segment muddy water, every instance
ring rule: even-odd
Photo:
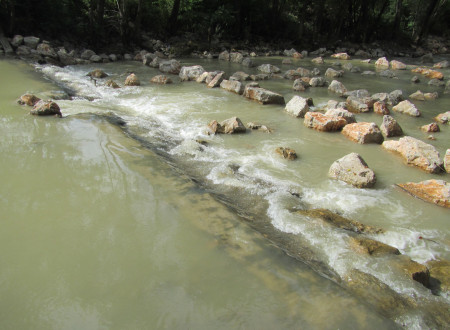
[[[373,275],[399,294],[417,297],[422,302],[447,305],[446,296],[436,296],[419,284],[391,271],[386,260],[357,255],[346,245],[347,235],[321,223],[290,212],[294,209],[325,207],[367,224],[385,228],[387,232],[375,238],[399,248],[401,252],[420,262],[440,257],[448,260],[448,211],[413,199],[392,187],[396,182],[425,180],[431,176],[402,164],[401,160],[375,146],[361,146],[348,141],[339,134],[322,134],[307,129],[277,106],[261,106],[219,89],[209,89],[195,83],[177,83],[167,86],[152,86],[147,81],[158,72],[135,63],[103,65],[102,69],[122,83],[128,71],[136,71],[144,86],[113,91],[84,77],[92,66],[64,68],[38,67],[36,73],[22,63],[0,62],[2,66],[1,112],[2,186],[1,190],[2,220],[1,286],[2,322],[6,328],[146,328],[150,327],[249,328],[370,328],[423,325],[422,312],[387,315],[335,283],[354,267]],[[379,178],[375,190],[358,190],[328,179],[326,173],[332,161],[352,151],[360,152]],[[34,118],[14,102],[16,97],[26,91],[41,95],[58,88],[55,83],[78,96],[70,101],[58,101],[65,118]],[[238,115],[243,122],[258,121],[274,129],[272,134],[254,132],[239,136],[206,136],[204,126],[212,119],[221,120]],[[400,80],[364,79],[348,74],[342,80],[348,89],[364,87],[373,92],[390,91],[407,85],[408,73],[400,73]],[[418,107],[425,113],[422,119],[401,118],[400,124],[409,135],[424,138],[418,127],[426,123],[449,104],[448,96]],[[305,264],[287,256],[278,248],[284,240],[270,237],[276,231],[279,236],[292,234],[317,263]],[[290,80],[262,81],[261,86],[283,93],[287,101],[293,94]],[[295,162],[280,160],[273,151],[278,145],[295,148],[301,158]],[[217,61],[200,62],[207,70],[222,69],[230,73],[244,68]],[[442,154],[448,146],[449,130],[442,126],[434,144]],[[306,93],[318,104],[334,97],[324,89],[312,89]],[[122,130],[109,122],[112,112],[128,123]],[[381,123],[381,117],[371,114],[357,119]],[[195,139],[207,140],[208,147],[199,146]],[[331,282],[309,268],[325,272]],[[278,64],[281,59],[264,59]],[[43,73],[51,82],[41,80]],[[446,175],[433,176],[448,180]],[[195,63],[187,59],[183,64]]]

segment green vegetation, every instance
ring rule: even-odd
[[[185,32],[195,33],[203,40],[210,41],[214,39],[237,40],[254,42],[259,40],[270,41],[288,40],[295,44],[314,44],[327,43],[337,40],[357,42],[370,42],[376,40],[404,40],[418,42],[429,33],[447,37],[450,33],[450,0],[0,0],[0,25],[7,34],[41,34],[49,37],[80,40],[84,38],[89,44],[100,45],[121,40],[123,44],[139,43],[142,32],[148,32],[157,37],[165,38]]]

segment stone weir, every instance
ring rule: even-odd
[[[273,226],[271,218],[267,215],[268,203],[264,197],[246,193],[226,185],[216,185],[205,179],[207,171],[199,165],[193,164],[192,160],[173,155],[168,152],[178,142],[145,136],[140,127],[130,126],[121,118],[112,113],[102,115],[92,114],[78,114],[79,118],[101,117],[119,128],[129,137],[136,140],[144,147],[159,155],[179,173],[187,176],[197,185],[225,205],[243,220],[250,227],[259,233],[265,239],[298,262],[304,263],[322,276],[330,280],[361,299],[380,314],[397,322],[406,318],[410,315],[421,315],[421,324],[431,328],[447,328],[450,323],[449,305],[441,300],[430,299],[431,292],[439,294],[441,289],[439,284],[446,280],[430,277],[430,270],[425,266],[417,263],[399,252],[396,248],[375,240],[377,234],[382,233],[384,229],[371,227],[323,209],[293,209],[289,212],[296,216],[306,218],[340,234],[345,234],[349,249],[367,259],[389,264],[392,271],[405,279],[404,285],[414,287],[423,293],[414,296],[399,293],[374,275],[355,268],[347,270],[345,274],[340,274],[329,265],[323,255],[317,252],[302,234],[291,234],[280,231]],[[230,170],[236,178],[262,185],[274,191],[278,188],[258,178],[251,178],[238,172],[239,166],[230,165]],[[292,191],[285,194],[296,201],[295,205],[302,205],[301,192]],[[199,150],[209,147],[199,141]],[[445,272],[444,277],[449,275]]]

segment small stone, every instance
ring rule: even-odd
[[[127,86],[140,86],[140,82],[137,76],[133,73],[131,73],[126,79],[124,85]]]
[[[434,118],[434,120],[439,122],[443,124],[449,124],[450,122],[450,111],[449,111],[440,114]]]
[[[297,159],[297,155],[294,149],[282,147],[279,147],[274,150],[284,158],[289,160],[293,160]]]
[[[109,76],[105,73],[105,72],[100,69],[95,69],[87,74],[87,76],[89,76],[93,78],[104,78]]]
[[[417,76],[413,76],[411,79],[411,82],[414,83],[419,83],[420,81],[420,80]]]
[[[30,112],[33,115],[44,116],[48,116],[55,115],[59,117],[63,117],[62,116],[59,106],[55,102],[49,101],[45,101],[41,100],[35,104],[33,108]]]
[[[109,87],[116,89],[121,87],[115,82],[115,81],[111,79],[112,80],[108,80],[105,84],[108,88]]]
[[[421,128],[421,129],[423,132],[432,133],[436,132],[440,132],[440,128],[439,128],[438,124],[434,123],[430,123],[432,124],[424,125]]]
[[[17,102],[22,105],[34,106],[35,105],[40,101],[41,101],[41,99],[32,94],[25,94],[21,96]]]

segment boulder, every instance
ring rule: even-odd
[[[444,157],[444,161],[443,162],[445,170],[448,173],[450,173],[450,149],[448,149],[447,148],[446,153]]]
[[[258,72],[259,71],[266,74],[280,73],[281,71],[279,68],[271,64],[264,64],[257,67]]]
[[[230,60],[230,56],[229,52],[225,50],[226,51],[221,52],[218,57],[219,60],[228,61]]]
[[[250,68],[256,66],[254,62],[251,58],[247,57],[243,59],[242,64],[242,65]]]
[[[305,115],[309,110],[307,99],[296,95],[286,104],[285,110],[290,114],[296,117],[304,118]]]
[[[58,59],[64,66],[69,65],[76,65],[77,63],[76,59],[75,59],[71,53],[66,53],[68,52],[64,49],[61,49],[57,51]]]
[[[240,71],[234,73],[232,74],[234,75],[230,76],[230,80],[242,81],[246,81],[250,80],[250,75],[244,72]]]
[[[422,284],[428,288],[430,285],[430,274],[428,268],[424,265],[418,263],[412,260],[408,257],[404,255],[396,257],[396,263],[394,264],[398,269],[404,273],[409,277],[414,280]]]
[[[431,279],[431,284],[433,287],[433,280],[439,283],[437,288],[439,292],[448,293],[450,290],[450,262],[445,260],[441,260],[437,259],[438,260],[432,260],[427,262],[426,265],[429,270]]]
[[[180,72],[181,68],[180,62],[174,59],[170,60],[161,62],[159,65],[159,70],[164,73],[177,74],[177,76]]]
[[[429,173],[440,173],[443,169],[443,163],[437,150],[433,146],[422,141],[409,136],[401,137],[398,141],[392,140],[383,142],[382,147],[389,151],[391,151],[400,154],[408,165],[415,166]]]
[[[30,112],[33,115],[44,116],[48,116],[55,115],[59,117],[63,117],[62,116],[59,106],[55,102],[49,101],[45,101],[41,100],[35,104],[33,108]]]
[[[400,255],[400,251],[396,248],[381,242],[366,237],[359,236],[355,237],[349,237],[350,242],[350,246],[357,252],[369,255],[377,256]]]
[[[420,67],[419,67],[412,70],[413,73],[418,73],[423,75],[427,77],[427,78],[434,79],[443,80],[444,76],[442,72],[434,70],[428,68]]]
[[[438,180],[432,179],[417,183],[409,182],[401,184],[396,184],[401,188],[410,194],[419,199],[445,207],[450,209],[450,183],[443,180]]]
[[[330,68],[328,68],[325,73],[325,76],[332,79],[340,77],[342,77],[343,74],[342,71],[338,71],[334,69]]]
[[[343,181],[352,185],[359,188],[369,188],[374,186],[376,182],[376,177],[374,172],[368,167],[367,163],[363,160],[361,156],[356,153],[351,153],[335,161],[331,166],[329,170],[328,175],[333,178],[338,180]]]
[[[429,101],[434,100],[438,98],[438,94],[437,92],[433,92],[431,93],[424,93],[424,97],[426,101]]]
[[[371,111],[373,108],[374,100],[370,97],[364,97],[360,98],[352,96],[349,96],[346,101],[346,104],[347,108],[350,112],[357,113],[365,113]]]
[[[335,109],[330,109],[326,111],[325,115],[328,116],[337,117],[341,117],[345,119],[348,124],[357,122],[354,114],[343,108],[333,108]]]
[[[425,99],[424,93],[419,90],[409,95],[410,98],[415,100],[424,101]]]
[[[433,79],[429,80],[428,84],[429,86],[442,87],[446,86],[446,83],[438,79]]]
[[[317,58],[313,58],[311,61],[316,64],[323,64],[324,62],[324,61],[322,57],[315,57]]]
[[[106,81],[105,85],[108,87],[109,87],[116,89],[121,87],[114,81],[115,80],[110,79],[111,80]]]
[[[244,94],[243,92],[244,97],[248,98],[248,99],[256,101],[262,104],[279,104],[284,105],[285,103],[284,97],[281,95],[265,89],[263,88],[258,87],[254,87],[247,85],[244,90]]]
[[[57,53],[55,51],[49,44],[45,43],[41,43],[37,45],[37,53],[43,56],[47,56],[53,58],[53,59],[57,59],[58,57]]]
[[[309,84],[312,87],[322,87],[326,86],[326,80],[322,77],[314,77],[310,79]]]
[[[22,105],[34,106],[34,105],[40,101],[41,101],[41,99],[32,94],[25,94],[21,96],[17,102]]]
[[[124,85],[127,86],[140,86],[140,82],[137,76],[133,73],[131,73],[126,79]]]
[[[381,144],[384,139],[379,128],[375,123],[365,122],[360,122],[358,123],[354,123],[346,125],[342,130],[342,134],[351,140],[360,144],[375,143]]]
[[[37,45],[39,44],[40,38],[39,38],[32,36],[26,36],[28,37],[24,37],[23,42],[24,40],[24,45],[30,48],[31,49],[36,49]]]
[[[80,59],[88,60],[93,56],[97,54],[94,51],[87,49],[82,52],[80,57],[82,58]]]
[[[237,117],[232,117],[232,118],[225,120],[220,123],[219,123],[215,120],[209,123],[208,127],[209,131],[213,134],[227,134],[244,133],[246,132],[246,128],[239,118]]]
[[[440,132],[440,129],[437,123],[429,123],[431,124],[421,126],[421,130],[424,132],[429,133]]]
[[[346,125],[347,125],[347,121],[342,117],[337,117],[333,116],[325,115],[319,112],[308,112],[305,114],[304,125],[309,128],[312,128],[319,131],[337,131],[341,129]]]
[[[406,64],[405,64],[401,62],[396,60],[392,60],[390,63],[390,65],[391,69],[396,70],[405,70],[406,68]]]
[[[165,75],[158,75],[151,78],[150,82],[153,83],[165,85],[166,84],[170,84],[174,82],[167,76]]]
[[[387,137],[402,136],[403,134],[402,128],[400,126],[397,122],[392,116],[388,115],[384,115],[383,117],[383,121],[380,128],[381,132]]]
[[[220,87],[228,91],[233,92],[237,94],[242,95],[244,92],[244,88],[243,84],[239,81],[233,80],[224,80],[220,83]]]
[[[88,73],[87,76],[94,78],[98,78],[99,79],[104,78],[109,76],[106,73],[100,69],[95,69]]]
[[[237,52],[231,52],[229,61],[235,63],[242,63],[244,58],[244,57],[241,53]]]
[[[330,84],[328,88],[328,90],[341,96],[343,96],[347,91],[346,87],[340,82],[336,80],[333,80]]]
[[[334,58],[342,60],[350,60],[350,55],[349,55],[346,53],[337,53],[330,56],[333,58]]]
[[[279,147],[275,149],[276,152],[284,158],[289,160],[293,160],[297,159],[297,155],[294,149],[282,147]]]
[[[22,56],[30,55],[31,53],[31,48],[28,48],[30,47],[23,45],[21,45],[17,47],[16,52],[17,55]]]
[[[380,71],[378,75],[381,77],[388,78],[397,78],[396,74],[393,71],[389,70],[383,70],[381,71]]]
[[[298,79],[296,79],[293,84],[293,90],[296,91],[304,91],[309,87],[309,83],[307,83],[303,80],[300,78]]]
[[[414,117],[418,117],[421,116],[421,112],[418,110],[414,104],[407,100],[403,100],[405,101],[402,101],[392,108],[394,112],[395,111],[401,113],[403,113]]]
[[[214,77],[207,85],[208,88],[212,88],[219,87],[221,83],[224,80],[223,75],[224,77],[224,72],[218,72]]]
[[[435,117],[434,120],[443,124],[449,124],[450,122],[450,111],[446,111],[448,112],[442,113],[440,114]]]
[[[374,103],[373,106],[374,113],[382,115],[389,115],[390,113],[390,112],[385,102],[381,101],[378,101]]]
[[[202,75],[205,71],[203,67],[199,65],[196,65],[192,66],[185,66],[181,67],[179,75],[181,81],[186,81],[197,80],[198,77]]]
[[[380,57],[375,63],[375,67],[378,69],[388,69],[389,67],[389,61],[385,58],[387,57]]]
[[[15,35],[11,41],[11,45],[15,48],[17,48],[17,47],[22,45],[24,41],[24,37],[21,35]]]
[[[266,126],[267,125],[257,124],[252,122],[248,122],[250,123],[247,123],[247,128],[253,130],[258,130],[262,131],[266,133],[272,133],[272,129]]]

